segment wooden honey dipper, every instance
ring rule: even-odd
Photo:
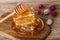
[[[26,10],[26,6],[25,8],[24,4],[20,3],[22,4],[17,5],[14,10],[15,11],[11,13],[2,19],[0,20],[0,24],[1,23],[7,19],[8,18],[12,16],[16,13],[16,14],[25,12]]]

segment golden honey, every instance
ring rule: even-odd
[[[20,34],[27,35],[33,35],[39,32],[43,29],[43,21],[39,18],[35,16],[35,12],[31,9],[29,9],[23,13],[22,13],[17,14],[16,12],[14,16],[13,14],[13,18],[14,24],[13,29]]]

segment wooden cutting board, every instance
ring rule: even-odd
[[[50,34],[51,30],[49,26],[45,25],[44,29],[39,33],[33,36],[29,36],[27,37],[20,35],[13,30],[12,27],[12,25],[13,21],[11,16],[10,18],[9,18],[0,24],[0,31],[2,31],[16,38],[23,40],[43,40],[44,39]],[[0,17],[0,19],[4,17],[10,13],[6,13]]]

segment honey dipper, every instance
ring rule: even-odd
[[[12,16],[16,13],[16,14],[20,13],[24,13],[22,12],[26,11],[26,6],[25,8],[24,4],[20,3],[22,4],[17,5],[14,10],[15,11],[11,13],[2,19],[0,20],[0,24],[1,23],[7,19],[8,18]]]

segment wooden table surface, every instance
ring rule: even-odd
[[[52,29],[51,29],[52,31],[51,31],[51,34],[47,38],[46,40],[60,40],[60,0],[42,0],[43,1],[39,0],[39,2],[37,0],[34,1],[34,0],[32,0],[31,2],[35,2],[36,4],[37,2],[39,3],[43,3],[43,4],[56,4],[58,7],[57,7],[58,9],[57,8],[58,16],[54,18],[54,22],[53,25],[51,26]],[[14,2],[14,3],[0,3],[0,15],[1,15],[7,12],[12,12],[14,8],[18,2]],[[25,2],[26,2],[26,1]],[[30,2],[30,1],[29,1]]]

